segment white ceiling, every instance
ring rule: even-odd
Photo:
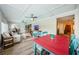
[[[62,13],[68,11],[75,9],[75,5],[70,5],[56,4],[4,4],[0,5],[0,7],[5,16],[8,20],[8,21],[13,22],[21,22],[23,20],[29,20],[29,18],[25,18],[25,16],[29,16],[28,17],[33,13],[36,17],[37,16],[39,17],[36,19],[46,18],[44,17],[54,16],[54,15]]]

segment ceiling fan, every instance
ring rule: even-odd
[[[33,21],[35,21],[35,18],[39,18],[36,16],[33,15],[35,14],[31,14],[30,18],[29,16],[25,16],[25,18],[29,18]],[[24,24],[28,24],[28,21],[30,20],[23,20],[22,23]]]
[[[34,22],[35,18],[39,18],[36,16],[34,16],[34,13],[33,15],[32,13],[30,17],[25,16],[25,18],[31,18]]]

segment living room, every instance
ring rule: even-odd
[[[71,40],[72,40],[71,38],[74,33],[75,39],[78,39],[79,37],[79,30],[78,32],[79,28],[78,29],[79,25],[79,19],[78,21],[79,17],[78,18],[79,14],[79,5],[77,4],[36,4],[38,5],[34,4],[33,5],[31,4],[14,4],[16,5],[12,4],[8,5],[9,4],[3,4],[1,5],[0,6],[0,30],[1,38],[0,40],[1,46],[0,44],[1,48],[0,53],[2,55],[56,55],[54,54],[61,55],[72,55],[79,54],[79,44],[77,44],[77,46],[76,51],[75,48],[72,52],[74,53],[69,52],[70,47],[69,45]],[[11,41],[9,42],[8,43],[11,43],[11,46],[9,46],[5,47],[5,43],[4,40],[8,39],[7,40],[9,39]],[[62,43],[60,43],[57,39],[57,42],[59,42],[59,44],[53,42],[55,41],[51,39],[55,39],[57,38],[57,37],[62,39],[62,41],[60,40]],[[64,40],[60,37],[65,37],[62,35],[66,35],[68,38],[67,42],[64,42]],[[57,47],[54,48],[57,49],[55,48],[60,49],[62,49],[60,50],[54,50],[53,48],[56,44],[57,44]],[[44,39],[45,39],[46,42],[40,41]],[[51,40],[49,40],[46,41],[46,39],[50,38],[49,39]],[[65,47],[62,46],[63,45],[63,41]],[[69,26],[65,27],[67,26],[65,25],[71,25]],[[69,30],[64,30],[67,28]],[[79,40],[77,40],[77,43],[78,43]],[[72,46],[76,46],[75,44]],[[46,46],[50,46],[49,48]],[[3,36],[4,36],[3,39],[2,36]],[[6,35],[8,37],[5,37]],[[44,44],[42,43],[47,43],[45,44]],[[62,45],[60,46],[59,46],[60,44]],[[50,45],[54,46],[52,47]],[[48,44],[49,45],[45,45],[47,44]],[[62,50],[63,50],[64,51],[60,51]],[[7,41],[6,43],[7,45]],[[36,51],[37,49],[37,53]]]

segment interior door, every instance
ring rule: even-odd
[[[69,36],[70,38],[70,35],[74,33],[74,27],[73,29],[74,23],[74,15],[70,15],[70,16],[61,17],[57,18],[57,34],[65,34]]]

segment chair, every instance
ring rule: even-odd
[[[12,36],[10,36],[10,34],[6,32],[7,33],[3,33],[2,35],[2,39],[1,42],[2,46],[4,49],[9,47],[12,46],[13,46],[14,42],[14,40]]]
[[[38,50],[39,50],[39,54],[42,54],[43,48],[42,50],[42,46],[41,48],[38,44],[37,46],[34,42],[33,47],[34,52],[35,56],[37,52],[35,51]],[[32,35],[34,38],[38,38],[38,36],[41,36],[41,32],[35,31],[32,33]]]
[[[56,36],[54,34],[50,34],[51,39],[52,39]]]
[[[37,30],[36,32],[35,30],[32,34],[33,37],[36,38],[38,34]]]
[[[75,48],[74,50],[74,44],[71,42],[75,39],[75,35],[73,34],[71,34],[70,46],[69,51],[70,49],[70,55],[74,55],[75,54],[74,52]]]
[[[73,34],[71,34],[71,42],[75,39],[75,35]]]
[[[21,36],[22,39],[28,39],[26,38],[31,37],[31,34],[29,33],[22,33]]]
[[[21,42],[21,35],[17,33],[12,33],[12,37],[14,38],[14,43],[18,43]]]
[[[70,53],[71,55],[75,55],[76,52],[74,51],[77,50],[78,46],[79,46],[79,42],[77,38],[74,38],[70,44]]]
[[[70,48],[70,55],[74,55],[75,54],[74,49],[75,51],[74,46],[71,42],[70,46],[69,50]]]
[[[43,31],[43,35],[47,35],[49,33],[45,31],[44,33]]]
[[[79,47],[78,45],[77,51],[77,55],[79,55]]]

